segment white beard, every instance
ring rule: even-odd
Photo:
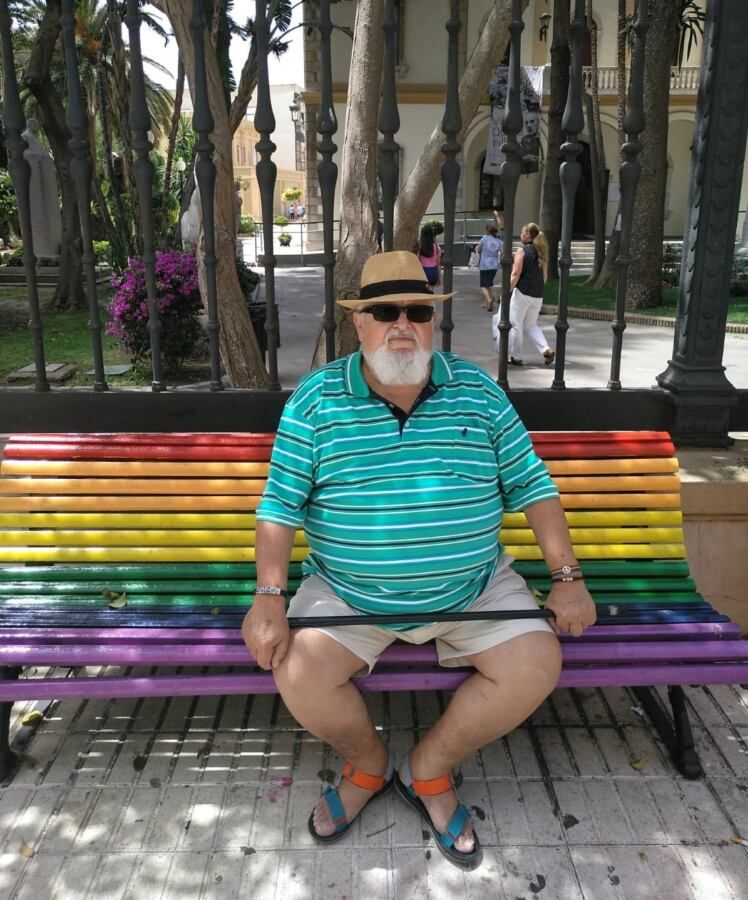
[[[364,357],[375,377],[381,384],[388,385],[408,386],[426,383],[429,376],[432,355],[431,351],[423,349],[416,338],[416,349],[390,350],[386,343],[373,353],[364,353]]]

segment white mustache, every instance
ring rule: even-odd
[[[387,332],[386,339],[387,341],[398,338],[409,338],[419,342],[415,331],[409,327],[404,329],[400,329],[396,326],[395,326]]]

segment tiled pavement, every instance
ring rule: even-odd
[[[339,845],[321,848],[312,843],[305,824],[323,779],[340,765],[329,749],[299,730],[279,700],[273,696],[60,703],[52,707],[27,749],[26,763],[0,792],[0,896],[12,898],[138,898],[256,898],[344,900],[355,898],[539,898],[549,900],[656,898],[663,900],[744,900],[748,895],[748,847],[734,840],[748,836],[748,689],[717,687],[688,690],[698,747],[707,777],[690,782],[678,776],[627,690],[559,690],[522,728],[464,763],[461,795],[472,810],[486,854],[479,870],[465,874],[443,861],[415,814],[393,794],[371,806]],[[438,714],[445,697],[428,693],[369,696],[372,714],[397,752],[405,750]]]

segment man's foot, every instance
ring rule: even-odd
[[[457,796],[451,773],[432,779],[417,779],[411,774],[409,758],[406,756],[395,779],[396,790],[420,815],[432,834],[440,851],[449,861],[462,868],[469,869],[475,868],[480,862],[482,853],[479,840],[473,829],[469,813]]]
[[[543,356],[546,365],[549,365],[554,362],[555,356],[554,352],[549,348],[544,351]]]
[[[388,792],[393,783],[394,765],[390,758],[384,775],[372,776],[355,769],[350,763],[346,763],[338,784],[334,787],[328,787],[318,801],[310,816],[308,824],[311,836],[320,842],[333,842],[344,835],[364,808],[371,800]]]

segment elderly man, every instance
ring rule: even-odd
[[[433,350],[434,305],[452,296],[431,294],[416,255],[400,251],[377,254],[365,264],[359,298],[340,302],[352,310],[362,350],[308,374],[288,401],[278,430],[267,487],[257,513],[257,592],[243,627],[244,639],[261,667],[272,670],[283,700],[302,726],[334,747],[347,761],[338,785],[325,791],[309,817],[309,832],[321,844],[340,839],[364,807],[392,787],[419,812],[441,851],[453,864],[470,869],[480,861],[480,844],[451,779],[452,769],[466,756],[509,732],[533,712],[556,685],[562,664],[559,644],[552,628],[541,618],[431,624],[398,630],[366,624],[367,614],[383,613],[536,609],[536,602],[497,541],[503,511],[524,510],[553,576],[547,605],[555,614],[554,629],[577,635],[595,620],[594,605],[581,579],[557,491],[508,399],[484,370],[454,355]],[[472,665],[476,672],[458,688],[446,712],[396,768],[350,678],[372,667],[383,650],[397,637],[418,644],[434,638],[442,666]],[[284,604],[288,563],[296,529],[303,526],[310,547],[301,584],[288,610],[293,615],[361,615],[361,625],[289,630]]]

